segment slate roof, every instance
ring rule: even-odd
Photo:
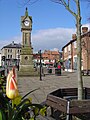
[[[12,42],[12,43],[7,45],[2,48],[2,49],[5,48],[21,48],[21,44],[19,42],[19,44]]]
[[[78,39],[73,39],[69,41],[66,45],[62,47],[62,52],[64,48],[73,42],[77,40]],[[86,35],[88,35],[90,38],[90,31],[86,32],[82,34],[81,33],[81,38],[82,38]]]

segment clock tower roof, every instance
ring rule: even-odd
[[[26,6],[26,8],[25,15],[23,16],[21,16],[21,21],[24,22],[25,20],[26,19],[31,20],[32,23],[32,16],[29,16],[28,14],[28,10]]]

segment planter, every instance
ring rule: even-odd
[[[52,73],[52,69],[49,68],[48,71],[48,73]]]
[[[51,107],[52,113],[51,113],[53,116],[54,110],[57,110],[66,114],[67,116],[67,120],[72,120],[72,115],[75,115],[86,114],[90,113],[90,88],[85,88],[83,89],[84,97],[86,99],[81,100],[77,100],[77,88],[62,88],[64,89],[59,89],[47,95],[46,104]]]
[[[61,69],[55,69],[55,75],[61,75]]]

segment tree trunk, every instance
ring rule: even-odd
[[[82,79],[81,66],[81,22],[80,9],[80,5],[79,0],[77,0],[77,19],[76,17],[77,25],[77,68],[78,82],[78,100],[84,99],[83,98],[83,83]]]

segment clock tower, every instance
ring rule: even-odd
[[[39,74],[37,73],[39,72],[35,71],[33,61],[33,49],[31,43],[31,38],[32,24],[32,17],[30,16],[28,16],[28,11],[26,7],[25,16],[21,16],[21,25],[22,39],[22,45],[20,57],[20,65],[18,75],[21,76],[35,76]]]

